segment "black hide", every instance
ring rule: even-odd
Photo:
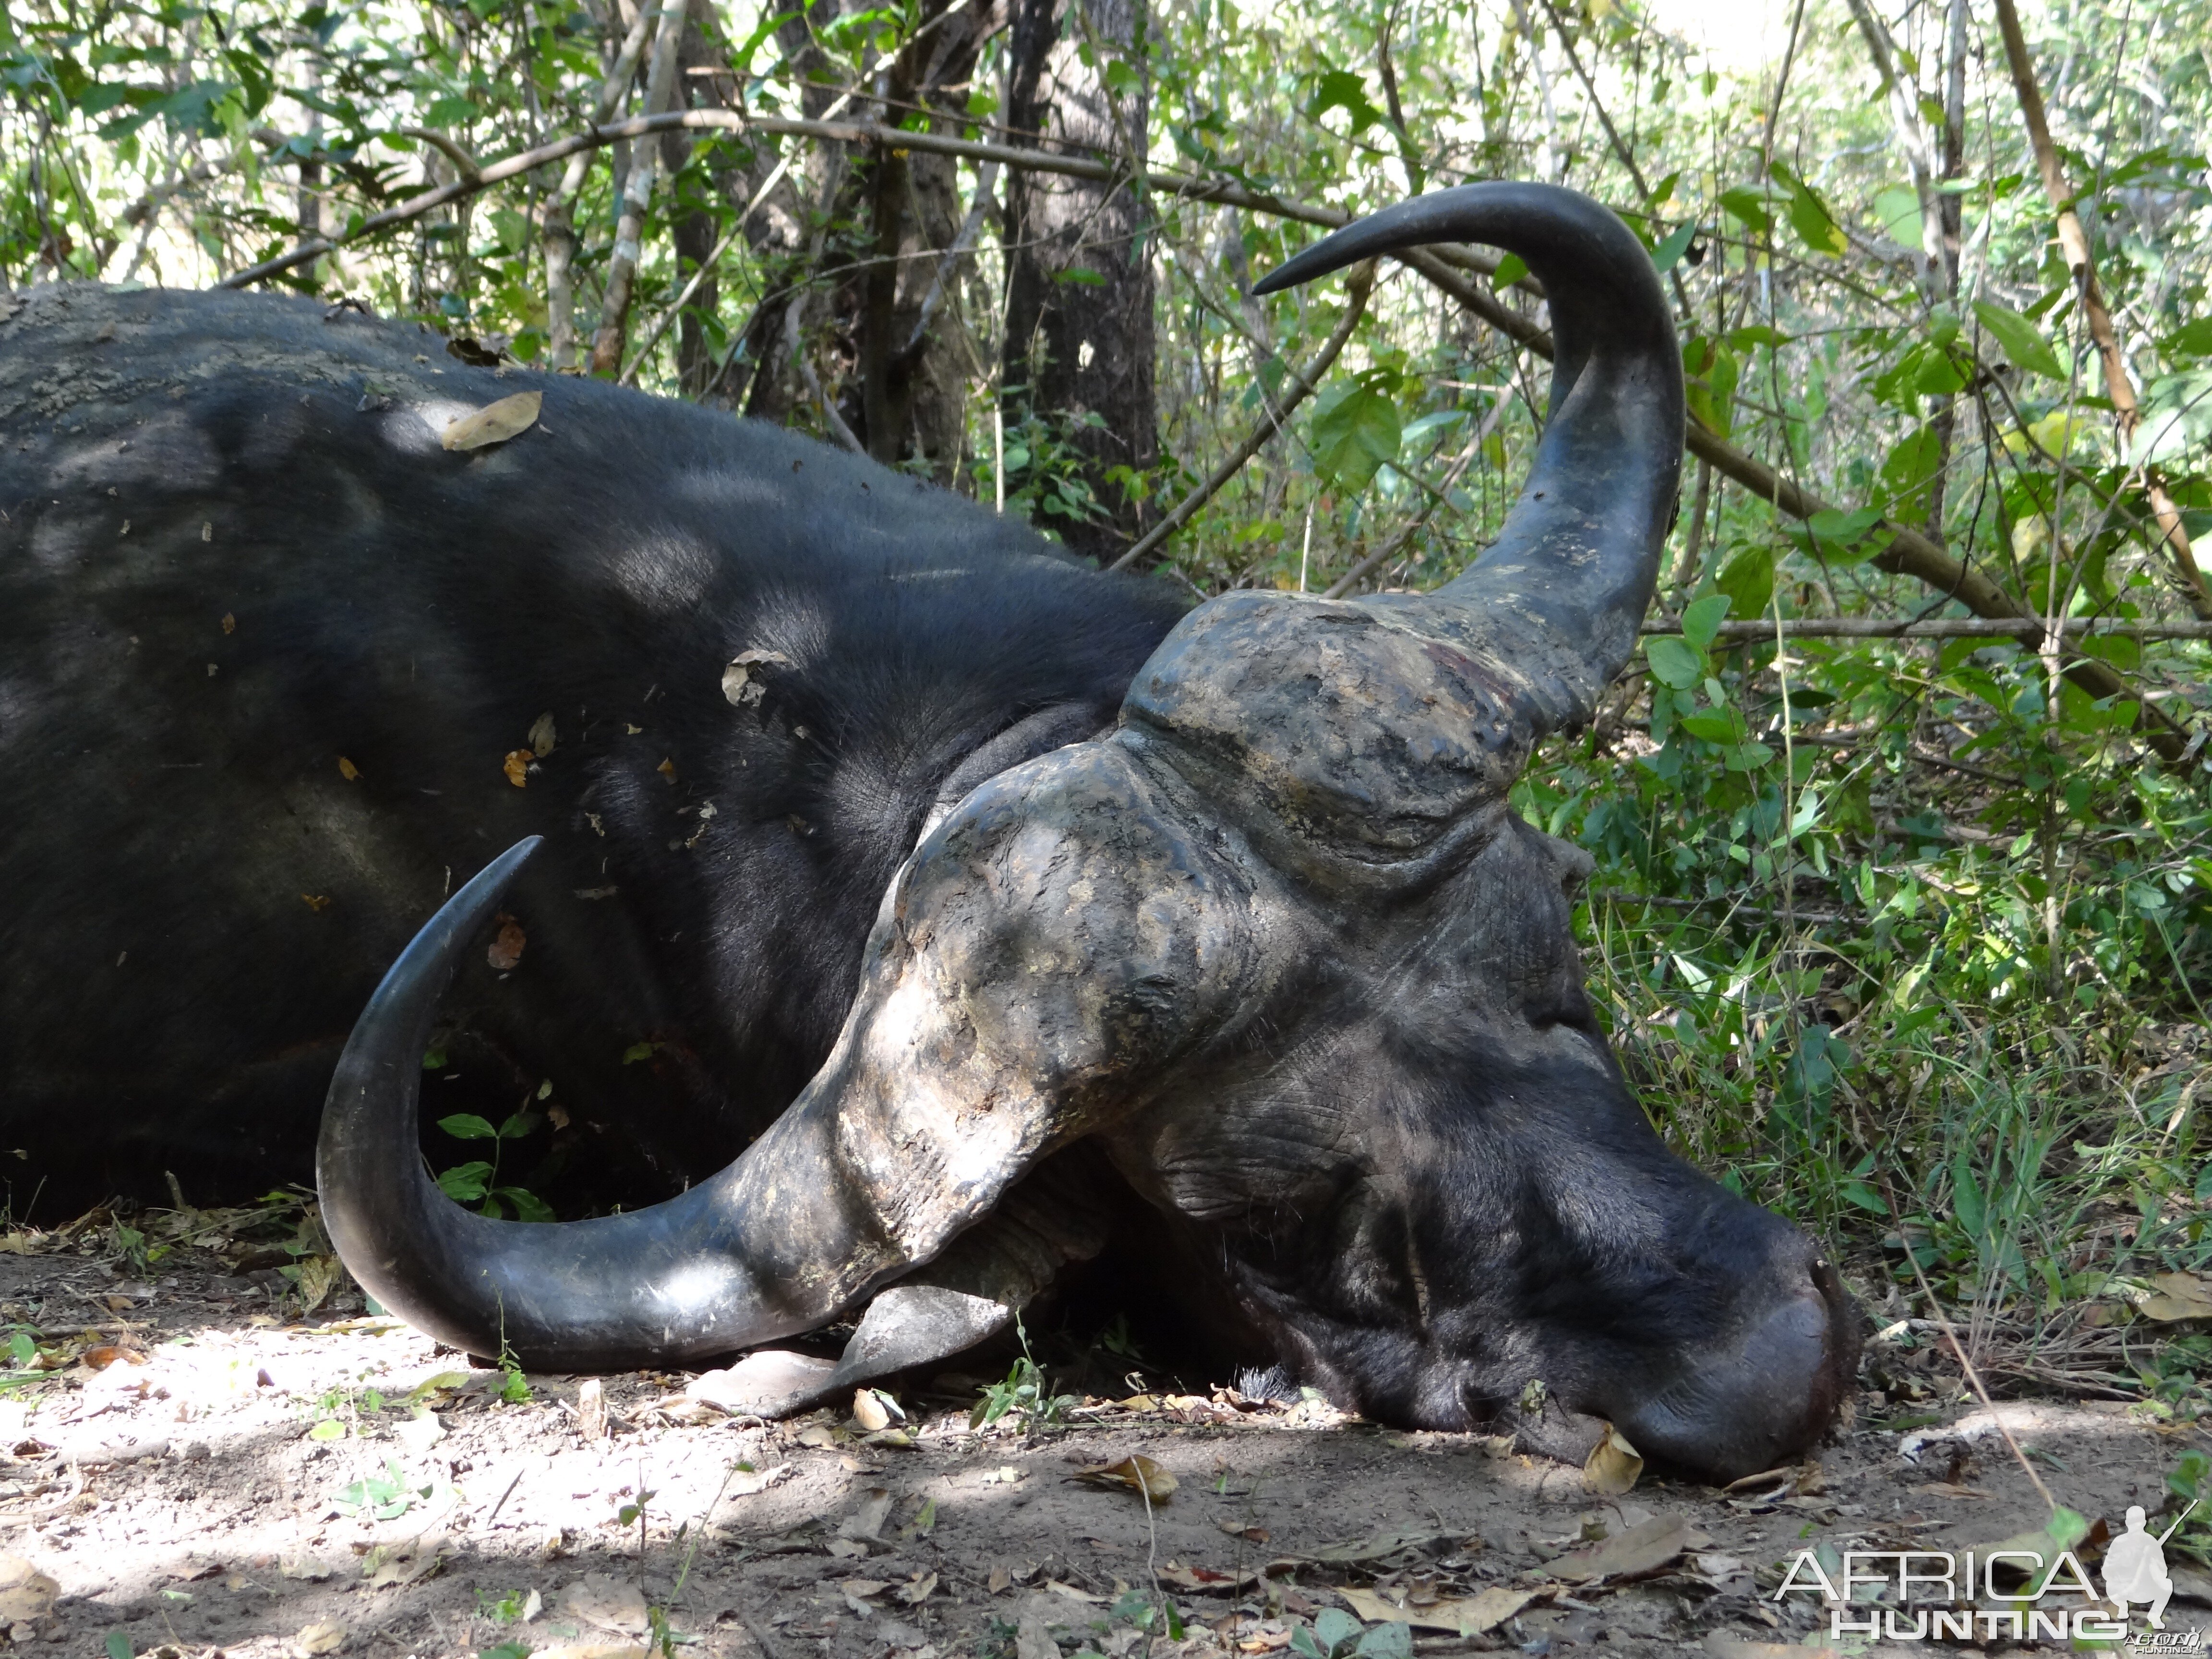
[[[309,1175],[321,1097],[340,1047],[382,971],[448,892],[524,834],[549,839],[507,904],[528,940],[511,975],[477,952],[444,1005],[453,1064],[428,1080],[428,1112],[506,1116],[546,1079],[573,1124],[570,1196],[653,1198],[717,1169],[772,1120],[820,1065],[846,1015],[871,919],[937,796],[1110,723],[1129,678],[1184,607],[1145,581],[1101,577],[971,503],[785,431],[580,380],[464,367],[430,333],[294,299],[77,289],[0,301],[0,1146],[22,1149],[13,1204],[49,1224],[112,1190],[157,1199],[171,1170],[195,1201],[238,1196]],[[526,390],[544,393],[539,422],[504,445],[448,453],[436,434],[452,414]],[[726,663],[750,649],[789,658],[751,670],[765,696],[734,708],[720,686]],[[556,745],[514,786],[503,766],[549,714]],[[508,1152],[507,1178],[529,1177],[544,1133]],[[429,1132],[451,1163],[483,1152]]]

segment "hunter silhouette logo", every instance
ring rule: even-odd
[[[1972,1551],[1800,1550],[1773,1596],[1778,1601],[1794,1590],[1818,1593],[1830,1611],[1830,1634],[1899,1642],[1996,1640],[2114,1643],[2127,1640],[2130,1608],[2142,1607],[2149,1630],[2131,1638],[2136,1651],[2198,1650],[2201,1634],[2166,1632],[2163,1614],[2176,1589],[2165,1563],[2164,1547],[2197,1504],[2193,1501],[2162,1534],[2149,1534],[2141,1506],[2127,1510],[2124,1529],[2108,1547],[2103,1565],[2103,1596],[2073,1549],[2091,1530],[2086,1519],[2068,1509],[2054,1511],[2048,1537]]]
[[[2126,1512],[2126,1531],[2110,1544],[2103,1567],[2106,1595],[2125,1619],[2131,1603],[2147,1603],[2148,1625],[2153,1631],[2164,1630],[2163,1614],[2175,1589],[2164,1563],[2163,1545],[2181,1523],[2179,1519],[2164,1534],[2154,1538],[2146,1531],[2146,1512],[2142,1506],[2130,1506]]]

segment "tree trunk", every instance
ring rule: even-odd
[[[1140,502],[1108,474],[1117,466],[1144,471],[1156,461],[1152,276],[1146,203],[1131,186],[1016,171],[1007,179],[1007,244],[1012,251],[1002,381],[1008,421],[1034,416],[1060,432],[1082,458],[1082,472],[1098,507],[1090,519],[1048,514],[1040,519],[1078,550],[1109,562],[1143,530]],[[1148,100],[1142,80],[1141,0],[1014,0],[1006,104],[1008,123],[1048,149],[1142,160],[1147,143]],[[1117,61],[1139,72],[1118,95],[1107,84],[1108,64]]]

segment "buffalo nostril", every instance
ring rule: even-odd
[[[1850,1342],[1849,1298],[1832,1299],[1817,1280],[1781,1305],[1756,1318],[1738,1340],[1711,1354],[1660,1391],[1638,1402],[1617,1419],[1631,1440],[1646,1455],[1691,1468],[1723,1481],[1769,1468],[1805,1449],[1822,1431],[1833,1414],[1847,1371],[1842,1359]]]

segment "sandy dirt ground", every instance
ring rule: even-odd
[[[698,1397],[715,1390],[683,1375],[506,1376],[370,1313],[293,1234],[291,1215],[198,1212],[0,1240],[0,1288],[15,1358],[0,1419],[0,1629],[32,1653],[213,1656],[747,1656],[747,1659],[912,1659],[1348,1652],[1705,1653],[1753,1659],[1823,1644],[1830,1620],[1815,1597],[1772,1593],[1795,1551],[1983,1546],[2043,1526],[2047,1509],[1996,1431],[2002,1418],[2059,1501],[2118,1530],[2126,1504],[2160,1506],[2165,1474],[2200,1436],[2109,1405],[1941,1403],[1947,1370],[1902,1330],[1874,1350],[1887,1370],[1926,1373],[1936,1421],[1914,1424],[1875,1391],[1816,1460],[1733,1493],[1651,1478],[1605,1497],[1584,1473],[1480,1436],[1399,1432],[1344,1417],[1316,1399],[1255,1406],[1228,1390],[1087,1399],[1036,1425],[1018,1412],[973,1431],[975,1380],[950,1376],[899,1395],[905,1419],[848,1407],[780,1424],[722,1412]],[[2202,1606],[2177,1601],[2169,1627],[2212,1624]]]

